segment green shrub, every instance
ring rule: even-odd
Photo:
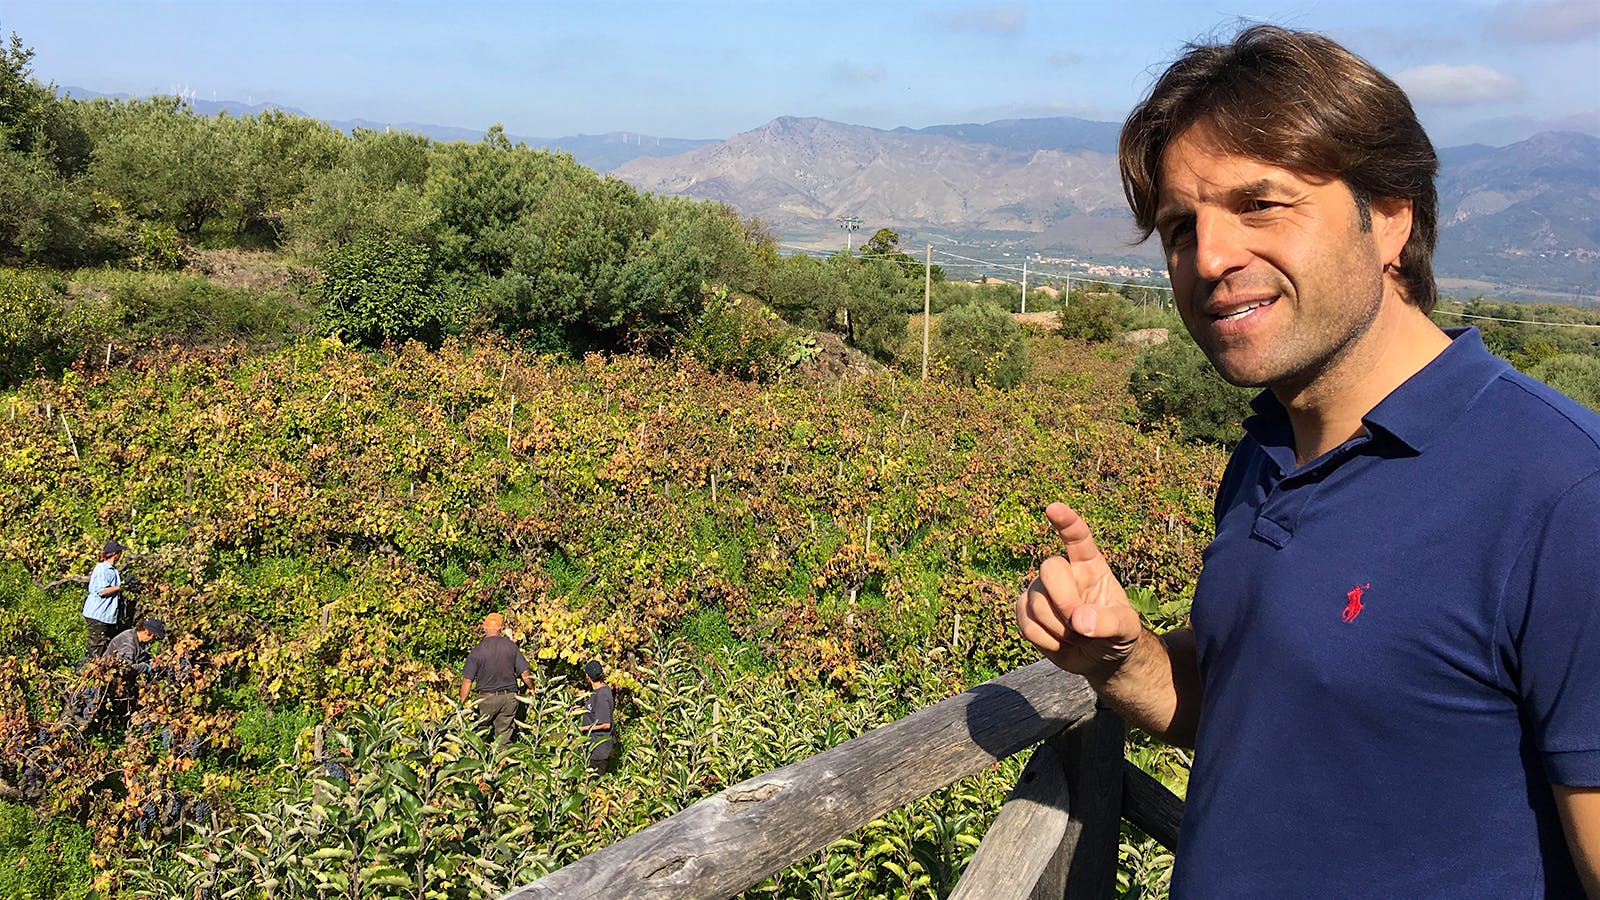
[[[14,385],[35,375],[58,373],[76,357],[84,330],[77,318],[68,313],[63,292],[57,285],[43,277],[30,273],[0,268],[0,321],[7,323],[0,331],[0,385]]]
[[[244,712],[234,724],[234,735],[238,740],[240,757],[247,762],[272,765],[282,760],[294,758],[298,739],[303,732],[317,724],[318,718],[297,708],[273,710],[258,706]]]
[[[999,306],[985,301],[953,307],[941,317],[938,327],[940,357],[947,371],[958,380],[967,384],[983,383],[1002,388],[1014,387],[1028,372],[1025,338],[1019,325]]]
[[[1529,368],[1528,373],[1592,409],[1600,411],[1600,358],[1592,356],[1575,354],[1565,354],[1546,359]]]
[[[1091,342],[1103,342],[1111,339],[1121,332],[1123,322],[1129,312],[1129,305],[1126,299],[1115,293],[1072,293],[1060,313],[1060,333],[1063,337]]]
[[[176,228],[170,224],[158,222],[140,222],[134,231],[131,254],[127,262],[132,268],[140,270],[171,271],[183,268],[186,262],[183,247]]]
[[[372,346],[415,339],[434,347],[442,340],[449,320],[441,293],[435,290],[432,258],[427,248],[411,242],[380,235],[367,235],[328,253],[320,288],[324,317],[330,331],[353,342]]]
[[[1147,349],[1141,353],[1130,376],[1129,387],[1144,424],[1155,424],[1165,420],[1175,420],[1185,440],[1231,445],[1240,438],[1239,424],[1250,412],[1249,401],[1256,391],[1230,385],[1211,366],[1198,346],[1180,333],[1165,343]]]
[[[232,340],[281,342],[306,325],[309,317],[303,307],[288,292],[268,292],[219,285],[203,277],[156,271],[142,272],[84,271],[74,277],[79,283],[105,295],[104,313],[114,337],[137,342],[168,340],[186,343],[220,343]]]
[[[681,348],[712,370],[752,380],[767,381],[788,370],[814,349],[814,344],[764,306],[720,290],[706,300],[699,317],[684,340]]]
[[[0,800],[0,896],[17,900],[73,900],[89,896],[93,874],[89,860],[91,845],[89,831],[61,816],[40,820],[31,809]]]

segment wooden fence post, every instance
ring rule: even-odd
[[[1123,722],[1111,711],[1097,708],[1096,713],[1045,739],[1029,760],[1017,784],[966,869],[950,900],[1106,900],[1115,894],[1123,787]]]
[[[1064,757],[1070,802],[1070,817],[1059,853],[1053,858],[1033,895],[1036,900],[1108,900],[1115,895],[1123,788],[1123,762],[1125,726],[1121,718],[1106,708],[1099,708],[1095,715],[1079,722],[1049,740]],[[1053,878],[1058,872],[1061,879],[1058,887]]]

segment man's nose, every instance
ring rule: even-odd
[[[1200,278],[1210,281],[1219,281],[1229,273],[1246,265],[1251,255],[1246,247],[1244,229],[1234,216],[1214,212],[1202,212],[1195,221],[1195,257],[1196,273]]]

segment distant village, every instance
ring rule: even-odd
[[[1074,272],[1083,272],[1090,276],[1101,278],[1138,279],[1158,279],[1164,282],[1168,279],[1165,270],[1152,268],[1147,266],[1111,265],[1093,263],[1070,257],[1053,257],[1034,254],[1027,257],[1030,263],[1063,266]]]

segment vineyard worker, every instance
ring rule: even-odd
[[[477,691],[477,707],[484,722],[491,725],[497,740],[505,740],[516,721],[519,708],[517,685],[519,677],[531,694],[536,688],[528,662],[516,644],[502,634],[505,624],[501,613],[489,613],[482,622],[484,636],[469,653],[464,666],[459,698],[461,704],[466,705],[475,683]]]
[[[160,618],[147,617],[137,625],[122,632],[109,641],[104,656],[121,659],[137,672],[148,674],[152,671],[151,658],[147,645],[157,640],[164,640],[166,635],[164,623]]]
[[[1215,496],[1216,539],[1205,550],[1189,627],[1158,635],[1144,628],[1081,515],[1059,502],[1045,510],[1066,551],[1047,560],[1016,606],[1021,632],[1061,668],[1084,675],[1106,702],[1150,735],[1196,749],[1171,892],[1176,897],[1579,897],[1600,897],[1600,468],[1600,417],[1486,352],[1476,329],[1446,334],[1432,323],[1437,158],[1403,91],[1364,61],[1319,35],[1256,25],[1223,44],[1188,47],[1126,121],[1119,146],[1124,186],[1140,228],[1159,234],[1182,321],[1218,371],[1233,384],[1263,387]]]
[[[591,660],[584,665],[584,673],[589,683],[591,693],[586,702],[580,728],[589,738],[590,748],[586,766],[592,771],[602,774],[606,771],[615,746],[613,730],[614,708],[614,697],[612,689],[605,679],[605,670],[600,662]]]
[[[119,622],[123,585],[117,566],[126,548],[114,539],[106,542],[100,554],[99,561],[91,573],[82,612],[86,626],[86,661],[104,656],[107,645]]]

